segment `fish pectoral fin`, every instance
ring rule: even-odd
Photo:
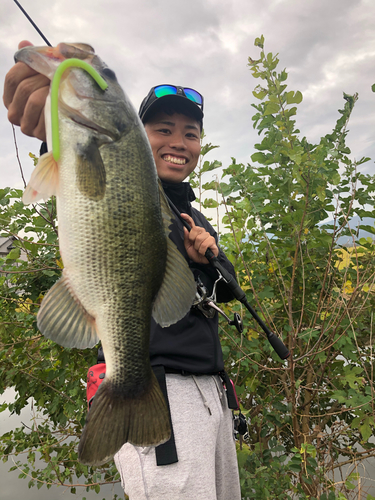
[[[159,290],[153,306],[152,315],[155,321],[163,327],[167,327],[183,318],[191,308],[196,292],[196,286],[193,274],[188,266],[186,261],[173,242],[168,238],[167,242],[168,250],[165,273],[163,282]]]
[[[190,269],[185,259],[172,241],[167,236],[167,260],[163,283],[160,288],[153,306],[152,315],[156,322],[163,327],[169,326],[175,323],[184,317],[190,309],[196,294],[196,286],[193,274]],[[169,227],[173,217],[171,213],[170,208],[161,187],[161,191],[160,195],[162,215],[166,234],[170,232]]]
[[[138,387],[127,394],[123,389],[115,387],[107,376],[98,389],[87,417],[85,426],[79,442],[78,453],[78,458],[81,463],[89,465],[98,465],[108,462],[124,443],[128,442],[136,446],[155,446],[165,442],[171,437],[171,430],[169,413],[167,405],[155,375],[151,371],[151,380],[147,387],[142,391]]]
[[[106,170],[96,141],[93,139],[86,144],[82,145],[78,145],[77,152],[77,158],[76,171],[78,186],[81,193],[89,199],[93,201],[99,201],[104,198],[106,187]]]
[[[29,182],[24,192],[22,200],[25,205],[36,202],[42,199],[46,200],[56,194],[58,186],[58,163],[54,160],[52,152],[47,152],[41,156],[32,174]]]
[[[64,276],[56,282],[43,299],[37,317],[37,324],[39,329],[43,334],[46,337],[65,347],[75,347],[80,349],[91,348],[99,342],[99,338],[96,331],[95,319],[89,314],[80,302],[75,296],[68,279]]]

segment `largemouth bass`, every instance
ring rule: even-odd
[[[62,277],[45,295],[38,313],[37,323],[40,330],[46,337],[66,347],[87,348],[96,345],[100,338],[106,359],[106,376],[98,390],[88,415],[78,448],[80,462],[91,465],[105,463],[127,442],[140,446],[153,446],[164,442],[170,438],[170,422],[166,403],[150,365],[149,356],[149,339],[151,315],[164,327],[181,319],[188,311],[195,295],[195,283],[186,261],[167,236],[172,217],[161,187],[146,134],[135,110],[117,82],[115,74],[96,56],[92,47],[84,44],[59,44],[56,48],[40,47],[26,47],[16,53],[15,58],[51,79],[60,63],[66,59],[77,58],[90,64],[108,83],[108,88],[103,92],[88,73],[75,67],[65,71],[60,84],[59,95],[60,160],[55,161],[52,154],[50,108],[50,98],[46,104],[46,132],[49,152],[42,156],[32,175],[24,194],[24,203],[30,203],[56,195],[58,220],[59,244],[64,267]]]

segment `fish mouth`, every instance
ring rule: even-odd
[[[22,62],[43,75],[52,80],[54,73],[61,62],[70,58],[76,58],[90,62],[95,55],[94,49],[90,45],[80,43],[74,44],[61,43],[54,47],[40,47],[28,46],[17,51],[14,57],[15,62]]]
[[[163,160],[169,163],[171,163],[175,165],[178,165],[183,166],[187,164],[188,160],[186,157],[169,154],[163,154],[162,157]]]

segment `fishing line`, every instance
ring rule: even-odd
[[[20,9],[33,26],[43,39],[45,41],[48,46],[52,46],[51,44],[38,27],[35,23],[27,13],[17,0],[14,0],[15,3]]]

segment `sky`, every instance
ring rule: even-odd
[[[93,45],[97,53],[116,73],[119,81],[137,109],[150,87],[164,82],[195,88],[205,96],[205,113],[204,126],[208,142],[221,146],[206,159],[219,159],[226,167],[234,156],[239,162],[248,163],[259,138],[252,125],[254,97],[251,92],[259,81],[254,79],[247,65],[248,57],[257,58],[260,50],[254,46],[254,39],[263,34],[266,40],[265,52],[279,53],[280,68],[288,71],[289,90],[300,90],[304,97],[298,111],[297,123],[302,135],[314,142],[331,131],[338,116],[337,110],[343,106],[343,92],[350,94],[358,92],[359,98],[350,122],[348,140],[354,158],[365,156],[375,157],[375,148],[372,138],[375,120],[375,94],[370,90],[375,81],[375,3],[371,0],[226,0],[191,0],[184,2],[173,0],[107,0],[103,2],[96,0],[23,0],[22,5],[54,46],[60,42],[85,42]],[[20,40],[27,39],[36,45],[44,45],[43,41],[12,0],[2,0],[0,6],[0,81],[13,64],[13,55]],[[7,113],[5,107],[0,114],[0,186],[23,187],[16,158],[12,127],[7,120]],[[21,162],[28,180],[33,166],[28,152],[39,153],[39,141],[23,136],[17,127],[16,134]],[[363,171],[374,172],[374,164],[372,160],[362,167]]]
[[[242,163],[248,163],[259,138],[252,125],[254,97],[251,92],[259,82],[253,78],[247,64],[248,56],[257,59],[260,50],[254,46],[254,38],[265,35],[265,52],[279,53],[280,70],[286,68],[288,75],[288,90],[301,91],[304,98],[298,109],[297,126],[310,141],[317,141],[332,130],[344,104],[343,93],[360,95],[350,122],[347,142],[352,151],[352,158],[371,157],[371,161],[361,166],[361,172],[374,173],[375,148],[373,138],[375,123],[375,95],[370,88],[375,82],[375,2],[371,0],[212,0],[104,0],[21,0],[22,5],[53,45],[62,42],[82,42],[91,44],[99,55],[116,73],[118,80],[136,108],[153,85],[167,83],[195,88],[205,96],[204,126],[208,142],[219,146],[206,159],[222,161],[224,167],[230,164],[232,156]],[[20,40],[26,39],[37,45],[44,45],[43,41],[12,0],[0,0],[0,78],[1,82],[13,63],[13,55]],[[0,186],[23,187],[17,161],[12,128],[7,119],[7,113],[4,106],[0,114]],[[39,153],[39,141],[25,136],[16,128],[17,145],[26,180],[30,177],[33,165],[28,152]],[[7,477],[7,487],[12,491],[5,500],[16,498],[15,493],[22,492],[16,473]],[[42,497],[38,491],[28,490],[27,499],[72,497],[68,492]],[[5,415],[0,422],[2,433]]]

